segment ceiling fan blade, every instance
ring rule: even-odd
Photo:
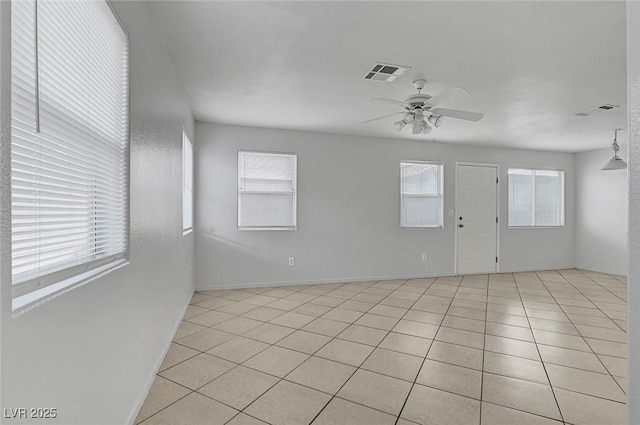
[[[435,106],[439,104],[448,102],[449,101],[469,94],[469,91],[461,87],[456,86],[448,89],[438,95],[431,98],[428,102],[431,106]]]
[[[379,102],[389,103],[402,106],[405,107],[409,105],[404,102],[386,98],[376,97],[374,98],[369,98],[369,100],[371,100]]]
[[[483,118],[484,114],[482,113],[473,112],[458,110],[442,108],[436,108],[429,111],[433,113],[433,114],[448,117],[465,120],[472,121],[478,121]]]
[[[394,113],[379,117],[363,121],[360,123],[363,124],[379,120],[390,117],[396,115],[405,113],[403,112],[397,112],[395,113]]]

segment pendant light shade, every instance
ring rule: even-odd
[[[617,143],[617,131],[621,129],[615,129],[614,142],[613,140],[612,148],[614,151],[614,155],[600,170],[617,170],[626,169],[627,165],[625,161],[620,158],[617,154],[620,149],[619,145]]]

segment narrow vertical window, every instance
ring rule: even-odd
[[[182,139],[182,155],[183,163],[182,172],[183,170],[182,180],[183,222],[183,234],[187,234],[193,230],[193,145],[183,130]]]
[[[297,169],[296,162],[297,158],[295,154],[240,151],[238,155],[238,229],[243,230],[296,230],[296,177]]]
[[[439,163],[417,162],[401,162],[401,228],[443,228],[443,165]]]

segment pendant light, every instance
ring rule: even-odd
[[[626,169],[627,165],[625,161],[620,158],[617,154],[620,148],[617,142],[617,131],[622,129],[615,129],[614,142],[613,140],[612,149],[614,150],[614,154],[613,158],[608,161],[600,170],[615,170]]]

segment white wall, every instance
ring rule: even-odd
[[[141,2],[114,2],[114,7],[129,34],[131,47],[131,217],[130,264],[82,287],[75,289],[15,318],[10,313],[10,274],[7,264],[9,252],[7,166],[2,169],[1,261],[2,315],[2,407],[55,407],[59,411],[57,420],[18,420],[5,423],[39,423],[73,425],[126,424],[132,422],[174,329],[193,290],[193,235],[182,237],[181,202],[181,135],[183,125],[193,137],[193,119],[185,96],[168,56],[158,43],[145,5]],[[8,2],[0,2],[2,35],[0,59],[3,117],[6,111],[5,96],[9,81],[6,72],[8,54],[4,30],[9,27]],[[6,118],[2,123],[2,164],[6,165],[9,141],[5,130]]]
[[[575,266],[578,268],[622,275],[628,275],[628,245],[627,241],[628,203],[627,170],[603,171],[599,169],[613,156],[613,149],[603,149],[576,154],[576,251]],[[619,155],[627,160],[626,146],[622,145]]]
[[[454,274],[454,217],[446,216],[446,211],[454,208],[454,187],[455,161],[494,163],[501,165],[501,213],[500,240],[501,270],[510,271],[574,267],[574,155],[531,151],[486,148],[430,143],[423,140],[396,140],[293,131],[229,126],[197,122],[196,130],[196,287],[232,287],[255,284],[331,281],[354,279],[446,275]],[[237,153],[238,149],[295,152],[298,156],[298,231],[237,231]],[[508,166],[564,169],[566,173],[566,227],[558,229],[508,230],[507,225],[507,170]],[[399,225],[399,164],[400,160],[433,160],[445,163],[445,228],[441,230],[400,230]],[[286,260],[291,256],[295,257],[295,266],[289,267]],[[428,252],[428,262],[421,262],[421,252]]]

